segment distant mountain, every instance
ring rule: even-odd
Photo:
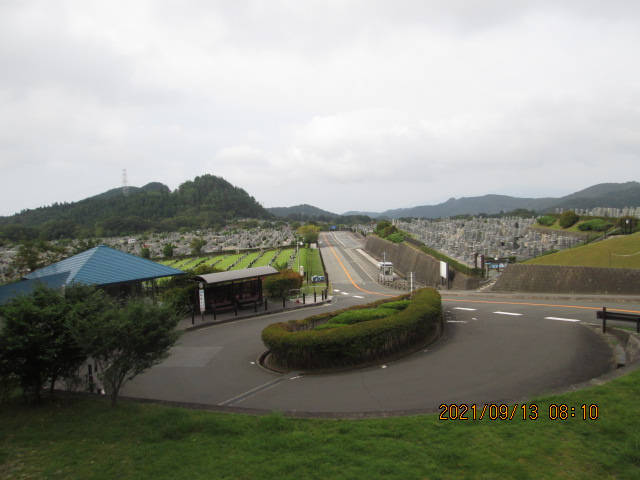
[[[365,215],[341,215],[326,211],[307,204],[303,204],[291,207],[278,207],[266,208],[269,212],[278,217],[290,221],[296,221],[300,222],[311,221],[316,221],[326,223],[367,223],[372,219]]]
[[[19,241],[28,240],[119,236],[154,231],[175,231],[181,229],[217,228],[237,219],[283,219],[302,222],[311,221],[341,224],[367,223],[373,218],[440,218],[461,215],[496,214],[522,209],[544,214],[559,208],[570,209],[602,207],[622,208],[640,206],[640,183],[635,182],[599,184],[560,198],[523,198],[491,194],[475,197],[452,198],[438,205],[389,210],[380,213],[351,211],[341,215],[326,211],[310,205],[266,209],[244,190],[234,186],[222,178],[207,174],[183,183],[173,193],[167,186],[157,182],[150,183],[140,188],[136,187],[116,188],[78,202],[58,204],[27,210],[9,217],[0,217],[0,240]]]
[[[441,204],[389,210],[380,213],[349,211],[343,215],[366,215],[376,218],[386,218],[395,219],[404,217],[423,218],[441,218],[467,214],[474,215],[483,213],[488,214],[496,214],[521,209],[531,210],[540,214],[552,212],[557,208],[572,209],[580,208],[585,209],[601,207],[621,208],[635,206],[640,206],[640,182],[627,182],[625,183],[608,183],[596,185],[560,198],[523,198],[492,194],[475,197],[452,198]]]
[[[317,217],[321,216],[334,217],[338,217],[341,215],[330,212],[321,209],[307,204],[296,205],[298,206],[286,207],[276,207],[266,208],[269,212],[281,218],[287,218],[293,216],[300,217],[297,219],[302,220],[306,217]]]
[[[0,239],[15,241],[43,238],[48,240],[66,238],[120,236],[151,231],[175,231],[181,228],[191,229],[220,227],[235,219],[276,219],[244,190],[234,186],[222,178],[211,175],[204,175],[182,184],[173,192],[166,186],[156,181],[141,188],[128,187],[126,192],[120,187],[78,202],[57,204],[23,211],[10,217],[0,217]]]

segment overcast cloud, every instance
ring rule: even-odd
[[[448,198],[496,193],[524,197],[562,196],[598,183],[640,180],[640,56],[640,3],[636,0],[536,0],[466,0],[253,0],[206,1],[202,0],[0,0],[0,216],[58,202],[76,201],[122,185],[122,171],[126,168],[129,185],[142,186],[155,180],[175,189],[183,182],[207,173],[217,175],[246,190],[267,208],[307,203],[339,214],[350,210],[373,211],[440,203]]]

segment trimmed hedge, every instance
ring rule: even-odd
[[[411,301],[411,300],[406,299],[408,300],[403,300],[393,301],[381,304],[379,307],[380,308],[399,310],[403,310],[405,309],[410,305]]]
[[[334,328],[338,328],[348,326],[347,324],[333,323],[324,323],[326,324],[321,324],[314,327],[313,329],[314,331],[325,330]]]
[[[352,324],[375,320],[387,317],[394,313],[393,310],[382,308],[370,308],[372,309],[354,310],[347,311],[330,319],[328,323],[353,325]]]
[[[390,300],[383,300],[365,305],[295,321],[274,323],[265,328],[262,333],[262,340],[270,352],[270,362],[277,367],[292,370],[306,370],[342,368],[379,361],[394,355],[423,345],[437,338],[443,332],[443,319],[440,295],[436,289],[427,288],[415,291],[408,307],[384,318],[357,323],[337,328],[313,330],[316,326],[326,323],[344,312],[379,307]],[[406,300],[410,296],[404,295],[393,300]]]

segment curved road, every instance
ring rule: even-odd
[[[371,302],[384,296],[395,296],[399,293],[376,283],[377,267],[361,253],[362,243],[348,232],[322,235],[320,245],[334,291],[332,303],[206,327],[186,333],[166,361],[125,385],[121,395],[142,398],[201,404],[211,406],[274,410],[299,413],[362,415],[385,412],[432,412],[441,404],[470,403],[522,402],[535,396],[592,379],[611,371],[614,361],[611,349],[594,327],[586,323],[595,323],[595,310],[605,306],[584,301],[534,300],[512,296],[501,298],[471,293],[442,293],[447,321],[446,337],[430,347],[411,356],[385,365],[332,375],[281,375],[265,370],[257,364],[257,358],[265,349],[260,339],[260,331],[271,323],[309,316],[325,310],[344,308],[351,305]],[[629,305],[619,305],[620,309],[629,310]]]

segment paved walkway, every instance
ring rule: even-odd
[[[237,310],[227,310],[216,314],[215,316],[211,313],[190,315],[182,319],[178,324],[178,328],[182,330],[191,330],[218,324],[225,323],[247,318],[256,317],[268,314],[279,313],[296,309],[315,306],[331,302],[334,297],[330,296],[323,300],[321,295],[317,295],[314,302],[314,295],[309,295],[304,299],[282,301],[280,300],[275,301],[270,299],[262,303],[256,307],[250,306],[246,306]]]

